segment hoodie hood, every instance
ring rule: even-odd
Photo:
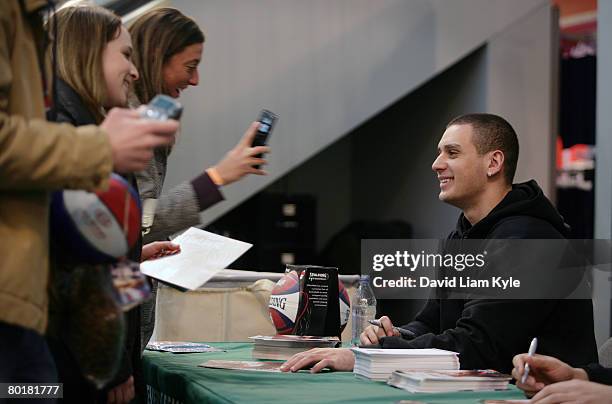
[[[512,189],[498,205],[484,218],[472,226],[462,213],[459,218],[456,229],[448,238],[468,238],[479,239],[490,238],[494,229],[502,222],[509,218],[523,217],[526,219],[532,218],[539,222],[546,222],[565,238],[569,235],[570,228],[563,218],[544,194],[535,180],[531,180],[527,182],[513,185]]]

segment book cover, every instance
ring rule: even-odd
[[[210,360],[199,365],[201,367],[219,369],[238,370],[272,372],[281,372],[280,367],[283,363],[278,361],[245,361],[223,360]]]

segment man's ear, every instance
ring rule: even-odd
[[[505,157],[503,152],[499,150],[495,150],[490,153],[487,170],[487,176],[492,177],[501,172],[504,164]]]

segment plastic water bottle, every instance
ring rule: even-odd
[[[351,304],[352,326],[352,330],[351,345],[355,346],[360,344],[360,336],[364,329],[370,325],[368,321],[375,319],[376,311],[376,299],[370,285],[370,279],[369,275],[362,275],[360,278],[358,287],[353,297]]]

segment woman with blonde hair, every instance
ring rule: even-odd
[[[253,166],[267,163],[258,155],[269,151],[268,147],[251,147],[258,123],[254,122],[248,129],[238,144],[224,156],[218,164],[208,168],[195,178],[188,182],[184,182],[163,194],[161,192],[166,173],[168,157],[172,149],[164,147],[155,150],[154,157],[145,171],[137,174],[138,184],[142,200],[156,200],[151,228],[144,237],[145,241],[163,240],[170,235],[200,222],[199,212],[222,200],[221,187],[239,180],[249,174],[262,175],[266,172]],[[136,103],[148,103],[155,94],[162,93],[177,99],[188,86],[197,86],[199,82],[198,67],[202,58],[205,37],[195,21],[174,8],[157,8],[142,14],[129,28],[134,45],[134,62],[139,70],[141,78],[134,85]],[[155,299],[143,303],[143,346],[147,343],[153,332],[155,312]]]
[[[111,108],[127,106],[131,86],[140,77],[132,61],[132,45],[129,32],[122,25],[120,18],[110,11],[98,6],[86,4],[68,4],[51,16],[49,23],[51,33],[56,35],[54,55],[59,79],[56,84],[56,99],[50,114],[55,120],[79,126],[100,123]],[[103,295],[91,287],[93,295],[80,297],[88,301],[69,304],[62,303],[59,293],[53,293],[49,342],[58,370],[60,381],[64,383],[64,399],[68,401],[128,403],[135,397],[137,390],[140,397],[145,396],[140,370],[140,312],[138,307],[125,313],[125,331],[121,334],[121,322],[105,322],[108,313],[101,311]],[[69,279],[75,273],[86,277],[94,271],[76,270],[87,266],[59,256],[56,249],[52,249],[53,277],[57,280]],[[128,259],[137,262],[152,256],[162,249],[175,249],[170,243],[156,243],[143,247],[140,239],[136,246],[129,251]],[[95,369],[105,377],[93,377],[83,365],[83,355],[75,351],[79,349],[88,351],[85,355],[97,355],[97,360],[91,361],[102,368]],[[91,382],[110,378],[115,375],[100,392]],[[115,350],[104,351],[104,347],[94,346],[97,341],[110,344]],[[136,186],[134,175],[124,176],[132,185]],[[83,312],[82,306],[91,308],[91,312]],[[95,327],[97,319],[103,324],[99,327]],[[79,334],[80,339],[75,339],[74,334]],[[94,283],[90,278],[84,282]],[[77,317],[81,323],[75,325]],[[115,364],[119,360],[118,370]]]
[[[132,48],[130,35],[122,25],[120,18],[111,12],[101,7],[80,4],[62,8],[53,15],[50,25],[57,24],[56,61],[59,80],[57,84],[59,100],[53,109],[58,115],[59,120],[80,123],[98,122],[102,120],[107,110],[115,106],[126,106],[129,89],[133,82],[138,79],[139,75],[131,60]],[[103,63],[105,58],[113,58],[112,63]]]

